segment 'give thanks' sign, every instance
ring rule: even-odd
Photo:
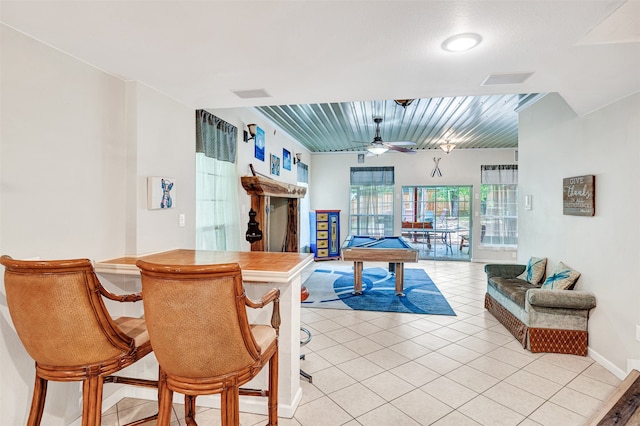
[[[563,215],[594,216],[595,212],[595,175],[580,176],[567,178],[563,178]]]

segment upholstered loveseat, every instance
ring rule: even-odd
[[[488,281],[484,307],[495,316],[514,336],[524,347],[532,352],[549,352],[573,354],[586,356],[588,344],[588,319],[590,310],[596,306],[594,294],[585,291],[550,289],[542,288],[541,278],[533,278],[534,284],[522,278],[527,274],[528,265],[504,264],[489,264],[484,266]],[[546,279],[544,287],[551,287]]]

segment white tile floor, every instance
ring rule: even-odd
[[[466,425],[581,426],[621,381],[588,357],[556,354],[534,354],[522,349],[512,336],[483,307],[486,279],[482,264],[462,262],[421,261],[407,266],[424,268],[456,311],[457,317],[302,308],[302,323],[314,334],[311,342],[300,350],[307,355],[301,367],[313,375],[313,385],[302,379],[303,399],[293,419],[280,418],[279,425],[325,426]],[[156,403],[141,400],[125,399],[103,415],[103,426],[118,426],[156,411]],[[202,408],[196,417],[200,425],[220,425],[218,410]],[[241,413],[242,426],[265,425],[266,416]],[[183,408],[176,404],[174,425],[184,425]],[[368,262],[364,267],[385,266]]]

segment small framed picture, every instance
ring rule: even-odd
[[[256,134],[254,139],[255,145],[254,155],[256,159],[263,161],[265,160],[265,135],[264,130],[259,127],[256,127]]]
[[[147,177],[147,209],[169,209],[175,206],[175,194],[176,190],[175,179],[164,177]]]
[[[280,159],[278,156],[271,154],[271,174],[277,176],[281,175],[280,174]]]
[[[292,161],[291,154],[288,150],[283,148],[282,167],[286,170],[291,170]]]
[[[595,216],[595,175],[585,175],[566,178],[563,179],[563,215],[586,216]]]

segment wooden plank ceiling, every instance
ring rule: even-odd
[[[416,99],[404,107],[392,100],[256,107],[258,111],[293,137],[312,152],[362,151],[372,142],[375,135],[374,117],[382,117],[381,135],[384,142],[411,141],[416,143],[415,150],[437,149],[444,142],[456,144],[456,149],[518,148],[518,111],[540,98],[538,94],[517,94],[511,95],[466,96]]]

